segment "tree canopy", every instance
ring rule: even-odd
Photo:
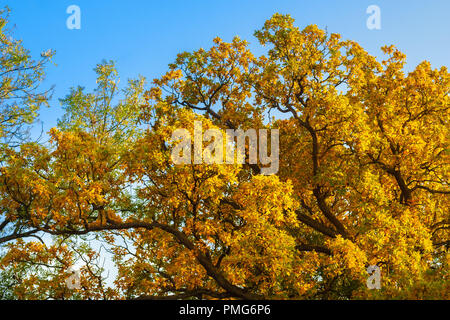
[[[0,200],[0,298],[19,299],[376,299],[449,299],[450,228],[449,173],[450,74],[445,66],[435,70],[427,60],[406,72],[406,56],[392,45],[381,48],[385,58],[381,62],[356,43],[310,25],[300,30],[289,15],[274,14],[254,35],[266,52],[260,56],[253,55],[247,42],[237,37],[228,43],[216,37],[211,48],[180,53],[164,75],[148,84],[144,76],[131,80],[121,88],[114,62],[104,61],[96,66],[97,88],[90,93],[80,86],[60,100],[66,114],[49,133],[49,144],[19,140],[19,144],[2,143]],[[205,129],[280,129],[279,171],[272,175],[261,175],[262,163],[208,164],[174,164],[171,160],[172,132],[181,127],[193,132],[195,121],[201,121]],[[41,62],[32,62],[28,52],[4,33],[7,17],[3,14],[0,24],[1,57],[0,62],[0,138],[13,142],[16,128],[36,117],[37,107],[48,100],[45,95],[35,93],[35,83],[43,78],[44,65],[52,54],[43,54]],[[366,285],[368,265],[378,265],[381,270],[381,290],[369,290]],[[81,262],[81,287],[67,288],[70,266]],[[109,253],[118,271],[115,279],[107,281],[102,256]]]

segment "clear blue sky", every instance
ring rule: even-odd
[[[95,85],[95,75],[92,68],[103,59],[115,59],[123,85],[129,79],[141,74],[150,80],[161,75],[179,52],[209,47],[213,38],[218,36],[229,42],[235,34],[249,41],[256,53],[261,52],[253,34],[274,12],[289,13],[294,17],[298,26],[302,27],[313,23],[332,32],[341,33],[344,38],[355,40],[371,53],[380,57],[380,47],[386,44],[395,44],[407,55],[409,70],[423,60],[430,60],[434,67],[450,66],[450,0],[409,1],[355,0],[332,1],[328,0],[287,0],[269,1],[263,0],[233,1],[168,0],[164,1],[142,0],[115,1],[104,0],[0,0],[0,7],[7,5],[12,9],[11,22],[16,25],[14,33],[37,58],[43,50],[51,48],[57,51],[54,60],[57,66],[49,66],[46,85],[57,85],[51,108],[42,110],[41,115],[46,131],[56,124],[56,119],[62,116],[62,110],[57,99],[66,95],[71,87],[79,85],[91,88]],[[81,30],[69,30],[66,26],[66,8],[73,3],[81,8]],[[381,30],[369,30],[366,26],[367,15],[366,8],[372,4],[378,5],[381,10]]]

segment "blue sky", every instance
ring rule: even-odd
[[[353,0],[330,1],[282,0],[275,1],[255,0],[228,1],[172,0],[163,1],[143,0],[113,1],[109,0],[0,0],[0,8],[7,4],[11,9],[11,23],[16,25],[13,36],[23,40],[23,44],[37,57],[43,51],[50,48],[56,50],[55,64],[48,67],[46,86],[57,85],[50,108],[40,111],[45,131],[55,125],[62,112],[58,99],[66,95],[71,87],[80,85],[91,89],[95,84],[95,75],[92,70],[102,59],[115,60],[124,85],[127,78],[133,78],[140,74],[151,80],[165,72],[167,65],[175,59],[177,53],[209,47],[216,35],[229,42],[235,34],[248,41],[256,54],[262,52],[253,34],[274,12],[289,13],[294,17],[298,26],[303,27],[309,24],[315,24],[332,32],[341,33],[344,38],[355,40],[371,53],[380,57],[380,47],[386,44],[395,44],[407,55],[409,70],[423,60],[430,60],[434,67],[450,66],[450,0],[409,1]],[[67,15],[66,8],[73,4],[81,8],[81,30],[69,30],[66,26]],[[369,30],[366,26],[367,15],[366,8],[373,4],[381,8],[381,30]]]

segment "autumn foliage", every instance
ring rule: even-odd
[[[382,47],[384,57],[381,62],[356,43],[312,25],[300,30],[289,15],[276,14],[254,35],[266,52],[261,56],[252,55],[247,42],[236,37],[229,44],[216,37],[211,48],[179,54],[166,73],[148,85],[143,77],[128,81],[126,88],[119,88],[119,78],[113,62],[103,62],[96,67],[97,88],[91,92],[75,87],[61,102],[66,114],[50,132],[48,144],[23,140],[16,146],[7,142],[19,120],[37,111],[35,101],[17,101],[6,110],[21,112],[14,123],[2,112],[0,125],[1,149],[0,204],[0,298],[14,299],[134,299],[138,298],[271,299],[449,299],[450,228],[449,173],[450,75],[446,67],[434,70],[428,60],[406,73],[406,56],[393,46]],[[277,175],[260,175],[261,164],[200,164],[174,165],[171,160],[172,132],[179,127],[193,131],[194,120],[201,120],[205,129],[280,129],[280,167]],[[5,80],[16,63],[3,54],[13,46],[1,30],[0,108],[5,109],[12,81]],[[81,261],[81,288],[69,290],[65,283],[70,265]],[[382,290],[369,290],[366,286],[368,265],[381,267]],[[105,279],[103,256],[110,256],[118,272],[114,279]],[[22,60],[23,68],[34,63],[30,60]],[[35,76],[41,76],[40,64]]]

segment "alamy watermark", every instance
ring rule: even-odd
[[[373,289],[377,289],[377,290],[381,289],[381,271],[379,266],[375,265],[371,265],[367,267],[367,271],[370,275],[366,281],[367,288],[372,290]]]
[[[366,12],[366,13],[371,15],[366,19],[366,25],[369,30],[380,30],[381,28],[381,10],[379,6],[375,5],[371,5],[367,7]]]
[[[203,134],[202,121],[194,121],[193,149],[193,158],[192,155],[192,141],[190,131],[184,128],[175,129],[171,136],[173,141],[179,140],[172,150],[171,157],[174,164],[232,164],[237,163],[244,164],[246,160],[244,155],[246,154],[246,138],[248,142],[248,163],[253,164],[258,164],[258,155],[261,166],[261,174],[266,175],[277,174],[279,167],[279,129],[259,129],[258,132],[254,129],[249,129],[245,131],[241,129],[226,129],[224,134],[223,130],[215,129],[207,129]],[[268,146],[268,131],[270,131],[270,156]],[[203,142],[210,142],[204,149]]]
[[[72,30],[73,29],[81,29],[81,10],[79,6],[75,5],[71,5],[67,7],[66,12],[66,13],[71,15],[66,19],[66,25],[68,29]]]
[[[74,266],[72,266],[67,270],[72,274],[65,280],[66,286],[70,289],[80,289],[80,280],[81,274],[80,269]]]

